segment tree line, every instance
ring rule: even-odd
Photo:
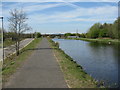
[[[20,37],[21,40],[27,38],[38,38],[42,36],[40,32],[35,32],[33,33],[21,33],[21,39]],[[6,39],[11,39],[13,41],[17,40],[16,39],[16,33],[15,32],[7,31],[4,30],[3,38],[4,42]]]
[[[106,23],[102,24],[100,23],[96,23],[92,26],[90,28],[87,33],[80,33],[82,34],[78,33],[66,33],[65,32],[64,37],[71,36],[76,36],[84,38],[107,38],[116,39],[120,39],[120,16],[118,19],[117,17],[117,21],[116,19],[113,24]]]
[[[120,22],[120,17],[116,20],[115,20],[113,24],[109,24],[105,23],[103,24],[99,23],[95,23],[89,30],[86,34],[86,37],[89,38],[107,38],[105,37],[115,39],[120,39],[120,26],[119,28]]]

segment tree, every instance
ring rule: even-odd
[[[120,35],[119,37],[120,33],[120,27],[119,29],[120,21],[119,23],[120,18],[119,18],[113,23],[112,27],[112,31],[114,36],[114,38],[119,39]]]
[[[9,28],[13,33],[14,31],[14,37],[15,35],[14,39],[15,37],[15,42],[16,54],[18,57],[19,53],[19,49],[20,41],[22,37],[21,38],[21,34],[28,30],[30,30],[30,27],[28,27],[27,23],[25,23],[27,19],[25,11],[24,13],[23,10],[19,10],[15,9],[13,10],[11,10],[10,13],[10,17],[8,18],[9,24]]]
[[[118,22],[117,26],[119,27],[117,27],[118,33],[118,37],[120,41],[120,17],[118,17]]]
[[[104,23],[103,25],[99,23],[94,24],[89,30],[86,35],[87,35],[88,38],[93,38],[102,37],[100,38],[104,37],[102,38],[107,37],[109,37],[113,39],[120,39],[120,18],[119,16],[117,20],[114,20],[116,21],[112,24],[110,24]]]
[[[71,36],[71,33],[65,33],[66,38],[67,36]]]
[[[100,37],[108,37],[108,34],[106,33],[108,33],[106,29],[100,29],[99,36]]]
[[[36,38],[40,38],[42,36],[41,33],[37,32],[36,34]]]
[[[92,38],[98,38],[99,34],[99,32],[101,25],[100,23],[97,23],[93,25],[88,32],[87,36],[88,35],[87,37]]]

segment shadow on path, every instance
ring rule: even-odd
[[[34,48],[32,49],[26,49],[29,50],[52,50],[54,48]]]
[[[9,82],[7,82],[4,86],[4,88],[68,88],[68,87],[64,79],[64,76],[54,55],[52,49],[54,49],[50,47],[48,40],[44,38],[36,48],[31,48],[25,49],[22,51],[34,50],[34,53],[33,54],[29,56],[28,60],[25,61],[25,62],[16,72],[9,80]]]

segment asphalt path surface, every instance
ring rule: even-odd
[[[15,45],[11,45],[11,46],[4,48],[4,58],[5,58],[11,54],[15,52]],[[28,38],[23,40],[20,42],[20,49],[24,47],[26,45],[33,40],[32,38]],[[0,47],[0,60],[2,60],[2,55],[3,51]]]
[[[33,51],[34,51],[31,56],[27,59],[17,72],[13,75],[12,75],[10,79],[4,86],[4,88],[68,88],[66,82],[65,82],[63,74],[55,57],[53,53],[52,47],[51,49],[48,41],[48,40],[44,38],[40,43],[37,48],[30,50]]]

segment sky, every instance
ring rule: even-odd
[[[117,19],[118,15],[118,0],[102,0],[98,2],[97,1],[99,0],[69,0],[69,3],[68,0],[57,0],[59,1],[51,0],[44,0],[44,2],[40,0],[39,1],[39,2],[35,0],[19,0],[20,2],[13,0],[4,0],[0,6],[1,8],[2,6],[2,12],[0,9],[0,15],[3,15],[4,17],[4,27],[7,31],[9,23],[7,19],[10,17],[10,13],[9,15],[10,10],[12,10],[16,8],[19,9],[23,9],[24,12],[26,12],[28,19],[27,21],[28,25],[32,27],[34,29],[30,31],[27,32],[32,32],[51,33],[66,33],[70,32],[72,33],[76,32],[77,29],[79,33],[86,33],[93,24],[98,22],[103,23],[112,23]]]

